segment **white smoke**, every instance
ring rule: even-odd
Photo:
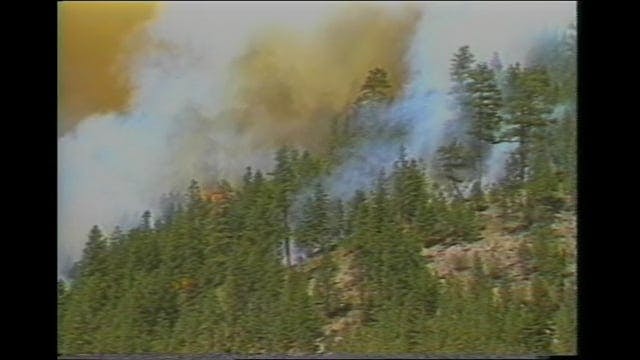
[[[313,31],[328,17],[344,5],[328,2],[295,3],[229,2],[207,3],[165,2],[159,18],[147,28],[151,41],[164,46],[151,51],[130,66],[137,91],[131,109],[124,114],[100,114],[84,120],[74,131],[59,139],[59,196],[58,271],[62,276],[80,256],[90,227],[96,223],[108,232],[116,225],[131,226],[137,224],[143,211],[147,209],[157,212],[156,202],[162,193],[187,187],[189,179],[216,176],[229,178],[238,177],[245,166],[267,169],[272,165],[272,151],[252,149],[254,134],[244,133],[217,115],[223,110],[230,87],[229,68],[233,60],[245,50],[253,35],[270,25],[284,26],[296,32]],[[407,58],[412,75],[403,96],[389,111],[389,117],[409,125],[411,132],[406,144],[410,156],[429,158],[441,140],[443,125],[450,117],[446,102],[449,60],[458,47],[467,44],[479,60],[489,60],[494,50],[500,52],[504,64],[523,60],[536,33],[551,27],[564,26],[575,19],[575,2],[435,2],[423,3],[425,11]],[[361,171],[347,165],[333,183],[345,192],[348,179],[355,187],[371,181],[369,167],[376,172],[396,158],[398,146],[394,143],[380,143],[363,150],[367,170]]]
[[[490,61],[495,51],[500,54],[502,64],[523,63],[529,51],[542,34],[566,28],[576,17],[576,2],[434,2],[425,4],[424,12],[407,58],[412,74],[405,96],[396,106],[398,112],[402,110],[406,116],[412,118],[413,130],[408,149],[419,157],[431,158],[438,146],[444,131],[444,126],[451,117],[447,94],[451,87],[449,75],[450,62],[453,55],[461,46],[468,44],[477,61]]]
[[[549,33],[556,34],[563,31],[568,25],[576,20],[576,2],[423,2],[423,16],[406,57],[411,76],[404,90],[404,95],[389,107],[386,117],[389,121],[401,124],[409,130],[406,141],[367,143],[355,151],[360,156],[341,166],[327,182],[331,194],[335,196],[351,196],[356,189],[372,185],[372,180],[382,167],[389,168],[397,157],[400,143],[404,143],[409,156],[431,161],[438,147],[444,143],[452,130],[450,121],[454,116],[448,95],[451,85],[449,76],[450,60],[459,47],[469,45],[477,61],[490,61],[495,51],[500,54],[502,64],[524,63],[529,52],[539,39]],[[485,166],[487,172],[484,181],[491,184],[496,181],[504,174],[504,164],[514,144],[501,144],[492,148]]]
[[[123,114],[101,114],[85,120],[72,132],[59,139],[58,272],[62,277],[81,255],[90,227],[96,223],[108,232],[118,225],[126,227],[138,224],[143,211],[149,209],[156,213],[159,196],[174,189],[183,190],[191,178],[203,178],[213,175],[229,178],[238,177],[245,166],[267,169],[271,166],[272,152],[252,150],[252,134],[240,133],[234,125],[217,116],[223,109],[229,84],[229,70],[231,62],[246,49],[252,36],[268,25],[286,26],[293,31],[310,31],[338,7],[334,3],[192,3],[170,2],[164,3],[158,19],[146,29],[151,43],[163,45],[136,59],[130,68],[136,90],[131,109]]]

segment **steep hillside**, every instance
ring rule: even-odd
[[[485,226],[481,233],[482,239],[477,242],[447,246],[439,245],[423,249],[422,253],[430,262],[438,277],[445,278],[451,276],[457,276],[468,275],[472,265],[473,256],[479,256],[488,274],[494,279],[506,279],[516,281],[528,281],[534,272],[520,252],[526,251],[523,247],[530,251],[532,246],[532,238],[528,231],[515,229],[513,223],[509,224],[504,218],[496,214],[496,208],[481,213]],[[576,219],[575,214],[568,212],[555,214],[555,220],[551,225],[561,241],[562,250],[568,263],[566,276],[575,276],[576,254]]]
[[[473,262],[476,255],[480,260],[484,270],[492,282],[492,290],[495,298],[500,298],[500,283],[508,282],[513,289],[520,289],[530,301],[532,297],[532,279],[540,274],[532,262],[531,255],[534,239],[530,232],[521,228],[517,221],[507,221],[504,216],[500,216],[497,207],[493,206],[480,214],[484,225],[480,240],[470,243],[445,245],[441,244],[422,249],[421,253],[424,257],[426,266],[433,271],[443,283],[453,279],[463,279],[470,282],[473,277]],[[355,259],[357,252],[340,249],[331,254],[338,264],[338,270],[332,280],[339,294],[340,308],[323,328],[323,336],[316,340],[317,352],[323,353],[337,346],[343,339],[365,325],[365,315],[361,309],[363,299],[366,295],[362,285],[363,279],[362,270],[355,265]],[[574,280],[576,275],[576,217],[574,212],[567,211],[556,214],[554,220],[550,226],[557,236],[560,253],[565,264],[561,275],[563,282]],[[308,274],[312,274],[320,262],[320,258],[313,258],[302,270]],[[311,276],[309,292],[313,294],[315,279]]]
[[[143,211],[139,225],[106,233],[96,224],[89,231],[82,258],[75,264],[70,283],[59,282],[59,345],[61,353],[311,353],[573,354],[576,350],[576,125],[575,98],[559,69],[571,70],[571,38],[566,38],[569,50],[557,53],[557,68],[537,62],[535,56],[525,65],[492,66],[476,60],[469,46],[462,46],[453,54],[450,66],[452,115],[446,118],[447,135],[435,143],[417,145],[416,119],[396,112],[389,71],[376,67],[366,73],[358,94],[332,122],[329,145],[323,152],[283,145],[273,155],[273,166],[266,170],[247,167],[242,178],[233,184],[223,179],[204,178],[204,188],[194,179],[184,191],[162,197],[157,212]],[[419,99],[412,109],[428,108],[426,99]],[[422,145],[436,147],[430,154],[423,151]]]

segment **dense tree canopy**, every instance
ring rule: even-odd
[[[58,282],[59,349],[64,354],[160,352],[310,353],[320,351],[371,353],[438,353],[567,354],[575,352],[576,308],[570,249],[554,226],[559,216],[575,210],[575,112],[556,116],[554,110],[574,96],[557,82],[558,69],[571,66],[572,38],[567,38],[558,64],[544,57],[528,68],[517,64],[503,66],[496,54],[490,63],[477,63],[468,45],[455,52],[451,63],[452,97],[462,133],[441,146],[431,164],[412,157],[400,142],[396,161],[369,180],[374,186],[357,189],[351,196],[341,198],[331,194],[325,179],[342,164],[356,142],[385,135],[371,130],[387,121],[374,110],[388,100],[389,74],[381,67],[370,70],[353,105],[356,111],[334,120],[332,150],[320,154],[285,146],[276,151],[274,169],[247,168],[240,182],[232,185],[220,179],[212,192],[193,179],[182,194],[163,195],[159,214],[142,211],[139,226],[128,229],[90,228],[82,259],[76,265],[71,282]],[[433,259],[424,256],[422,251],[475,244],[486,240],[486,224],[496,217],[521,238],[516,261],[524,270],[516,275],[497,273],[488,257],[472,256],[453,265],[468,270],[447,276],[437,272]],[[514,143],[502,182],[490,188],[480,183],[487,170],[482,166],[494,145]]]

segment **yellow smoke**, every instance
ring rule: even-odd
[[[158,8],[156,2],[61,2],[59,8],[59,129],[63,133],[74,127],[79,121],[89,115],[104,112],[125,110],[130,100],[132,92],[132,84],[124,67],[128,58],[136,51],[136,46],[127,46],[127,41],[145,22],[154,18]]]
[[[279,145],[285,143],[317,150],[321,148],[328,133],[330,121],[355,99],[368,71],[375,67],[382,67],[389,73],[393,96],[398,93],[408,74],[404,59],[420,15],[417,7],[409,6],[399,9],[391,9],[367,5],[354,5],[340,12],[317,31],[310,34],[299,34],[283,29],[270,29],[255,39],[250,48],[236,63],[234,69],[236,77],[232,101],[234,110],[230,116],[244,128],[268,136],[259,136],[260,140],[267,143],[255,145]]]

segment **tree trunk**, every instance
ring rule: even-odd
[[[286,263],[287,267],[291,267],[291,262],[290,241],[290,236],[287,221],[287,210],[285,207],[284,214],[284,218],[283,222],[284,222],[285,233],[286,233],[284,242]]]

